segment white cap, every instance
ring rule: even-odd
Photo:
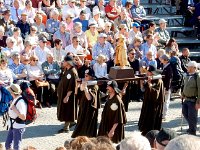
[[[96,21],[94,20],[89,20],[89,25],[87,26],[92,27],[98,27],[98,25]]]
[[[108,36],[104,33],[100,33],[98,37],[100,38],[104,37],[102,38],[106,38]]]
[[[167,23],[168,22],[164,19],[160,19],[159,22],[159,24],[163,23]]]
[[[191,61],[186,65],[189,67],[193,67],[197,68],[197,64],[196,61]]]

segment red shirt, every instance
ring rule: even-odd
[[[31,0],[32,4],[33,9],[34,8],[38,8],[39,1],[40,2],[43,0]]]
[[[119,14],[118,16],[117,13],[117,12],[115,8],[116,7],[113,7],[108,4],[105,8],[105,11],[107,18],[114,21],[117,17],[118,19]],[[116,17],[110,17],[106,14],[109,13],[114,15],[117,15]]]

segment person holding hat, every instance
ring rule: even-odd
[[[141,89],[144,89],[144,98],[141,111],[139,120],[138,124],[138,128],[142,133],[142,135],[146,135],[149,131],[154,130],[159,130],[161,129],[162,119],[163,108],[164,100],[164,88],[162,79],[158,79],[152,80],[152,76],[158,74],[156,70],[156,67],[152,65],[151,64],[148,68],[147,72],[148,80],[143,84],[141,84]]]
[[[28,22],[27,18],[27,14],[24,12],[22,12],[21,15],[21,19],[17,22],[16,27],[19,27],[21,31],[21,35],[24,40],[26,36],[29,35],[30,31],[30,24]]]
[[[104,31],[101,33],[105,33],[107,36],[107,41],[112,44],[114,43],[114,33],[115,32],[111,31],[112,25],[112,23],[108,21],[106,23],[105,21]]]
[[[99,128],[98,136],[107,136],[115,143],[117,143],[121,141],[125,137],[124,132],[124,125],[125,125],[127,121],[126,119],[126,115],[124,107],[124,105],[120,96],[121,91],[118,89],[118,85],[116,81],[112,80],[107,83],[108,98],[103,110],[101,118],[101,120]]]
[[[97,122],[98,112],[98,108],[100,108],[100,103],[98,100],[98,85],[89,85],[89,82],[87,81],[93,80],[95,79],[95,75],[93,70],[92,69],[88,69],[86,70],[85,71],[85,77],[84,79],[80,85],[80,90],[79,107],[79,113],[77,121],[77,124],[73,132],[72,137],[73,138],[79,136],[96,137],[97,135]]]
[[[155,32],[157,32],[159,37],[158,43],[164,46],[166,45],[170,38],[169,32],[166,30],[166,26],[167,22],[165,19],[160,19],[159,22],[159,28],[157,28]]]
[[[168,143],[173,139],[177,137],[177,133],[173,130],[165,128],[162,128],[159,132],[156,137],[156,146],[157,150],[164,150]]]
[[[27,109],[27,105],[25,101],[23,99],[21,95],[22,92],[19,85],[17,84],[12,84],[8,89],[8,90],[11,94],[13,98],[13,100],[9,108],[8,113],[10,118],[9,123],[9,129],[7,137],[5,144],[5,148],[8,149],[12,149],[11,145],[12,145],[13,142],[13,149],[18,150],[22,149],[21,148],[22,137],[25,131],[25,125],[26,127],[24,120],[26,120]]]
[[[74,24],[76,22],[80,22],[82,25],[82,31],[85,32],[88,28],[88,23],[89,23],[87,19],[86,21],[86,11],[84,10],[83,9],[80,13],[79,17],[73,20]]]
[[[189,129],[187,130],[188,134],[196,135],[197,126],[198,116],[198,110],[200,107],[200,75],[198,71],[197,70],[197,63],[194,61],[190,61],[187,65],[187,75],[184,80],[184,85],[182,93],[182,97],[184,100],[183,104],[182,105],[182,112],[184,117],[187,121],[189,125]]]
[[[163,79],[165,94],[164,92],[165,100],[163,108],[163,115],[162,117],[165,121],[168,111],[170,102],[171,92],[171,84],[173,76],[173,72],[170,62],[169,63],[170,57],[167,55],[165,54],[161,56],[160,59],[161,63],[163,64],[163,68],[162,75],[166,76]]]
[[[60,133],[65,133],[69,132],[69,128],[70,124],[74,123],[77,118],[77,104],[75,100],[75,91],[77,84],[78,75],[77,71],[74,66],[75,64],[73,58],[73,57],[66,55],[64,59],[62,67],[63,67],[63,71],[61,74],[60,80],[57,91],[58,98],[57,111],[57,116],[58,120],[62,122],[64,121],[65,123],[64,128],[61,129],[57,132]]]

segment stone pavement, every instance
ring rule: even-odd
[[[53,150],[57,147],[59,146],[63,146],[64,141],[70,138],[72,131],[68,133],[57,134],[57,132],[63,125],[63,123],[60,123],[56,118],[56,107],[51,107],[53,108],[43,108],[42,110],[38,109],[38,115],[39,115],[35,123],[28,126],[27,125],[26,131],[23,138],[23,147],[30,145],[34,146],[40,150]],[[181,132],[181,100],[179,99],[174,100],[176,101],[171,101],[170,106],[169,115],[168,113],[168,118],[165,122],[164,121],[162,126],[165,127],[173,129],[179,133],[177,134],[181,134],[186,133],[187,125],[185,120],[184,119],[183,129],[182,133]],[[125,127],[125,135],[126,137],[130,136],[133,131],[137,130],[137,125],[139,117],[142,104],[141,102],[131,102],[129,105],[129,112],[127,112],[127,117],[128,121]],[[6,140],[7,132],[3,127],[2,129],[2,117],[0,117],[0,143],[4,144],[5,140]],[[100,109],[99,114],[99,118],[98,120],[100,121],[102,109]],[[200,132],[198,131],[197,133],[199,137],[200,136]],[[200,122],[199,120],[199,124],[200,126]]]

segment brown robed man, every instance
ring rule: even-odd
[[[70,56],[65,56],[63,64],[64,71],[63,72],[61,75],[61,79],[58,86],[58,98],[57,113],[57,117],[59,121],[65,121],[65,123],[64,128],[58,131],[58,133],[67,132],[69,132],[69,127],[70,123],[74,123],[77,118],[77,104],[75,100],[75,91],[77,83],[78,75],[77,71],[74,66],[73,58]]]

